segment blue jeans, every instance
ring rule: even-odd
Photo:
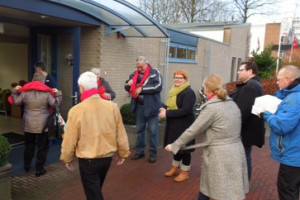
[[[247,164],[248,174],[248,178],[250,181],[252,170],[252,161],[251,156],[252,146],[250,145],[244,145],[245,152]]]
[[[136,115],[136,117],[137,139],[135,148],[137,154],[144,154],[144,149],[146,145],[146,128],[148,128],[150,140],[150,146],[149,150],[150,154],[155,156],[157,154],[158,136],[158,115],[147,117],[144,116],[144,106],[140,104],[137,104]]]

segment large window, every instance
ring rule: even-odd
[[[196,48],[190,46],[173,43],[170,44],[169,55],[169,62],[187,63],[196,63],[195,58],[196,52]]]

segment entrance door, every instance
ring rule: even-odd
[[[31,30],[32,44],[33,44],[31,57],[30,62],[30,66],[34,65],[35,62],[39,61],[43,61],[47,68],[47,72],[52,74],[55,78],[57,82],[58,89],[62,90],[63,96],[63,103],[61,106],[61,113],[65,118],[69,109],[74,105],[78,103],[78,95],[79,93],[77,84],[77,80],[79,76],[79,55],[80,33],[80,28],[58,28],[60,29],[52,28],[36,28]],[[31,66],[31,75],[34,73]]]

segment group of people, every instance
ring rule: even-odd
[[[233,93],[228,94],[224,88],[222,78],[215,74],[210,75],[204,79],[202,86],[208,101],[201,106],[200,113],[195,120],[193,112],[193,106],[196,100],[196,96],[190,85],[188,73],[184,70],[174,71],[173,78],[174,83],[168,94],[166,105],[162,105],[160,95],[162,88],[162,77],[158,70],[152,67],[144,56],[139,56],[136,61],[136,70],[130,75],[125,85],[125,89],[131,96],[131,111],[136,114],[137,139],[135,146],[135,153],[130,160],[136,160],[145,157],[146,137],[146,132],[148,128],[150,139],[148,163],[157,162],[158,131],[158,118],[166,118],[166,125],[164,139],[164,148],[174,154],[170,169],[164,173],[165,177],[174,177],[175,182],[181,182],[188,179],[191,166],[191,154],[198,146],[203,148],[202,157],[199,200],[218,199],[244,199],[249,190],[249,181],[251,177],[252,166],[251,155],[252,146],[263,147],[265,135],[264,120],[271,129],[270,138],[271,156],[280,163],[277,183],[280,200],[287,200],[298,199],[299,195],[300,171],[300,113],[300,68],[291,65],[285,66],[277,74],[277,83],[281,89],[274,95],[283,100],[275,113],[265,111],[258,116],[251,114],[251,109],[256,97],[263,96],[263,88],[257,77],[258,68],[254,61],[243,62],[237,71],[240,82]],[[76,156],[78,160],[81,179],[87,199],[103,199],[101,189],[112,161],[112,156],[117,152],[117,165],[121,165],[130,154],[127,135],[123,124],[121,115],[117,105],[110,101],[115,98],[115,94],[107,82],[100,75],[100,68],[94,68],[89,72],[85,72],[80,75],[78,82],[81,95],[81,102],[70,109],[65,130],[60,159],[64,161],[68,170],[75,170],[72,162]],[[44,165],[47,152],[47,132],[42,130],[41,124],[45,124],[48,112],[47,108],[52,106],[55,101],[61,102],[59,91],[50,89],[37,82],[35,76],[43,79],[38,81],[46,84],[50,78],[36,70],[32,87],[15,88],[19,91],[12,95],[14,104],[24,104],[24,127],[26,143],[24,157],[24,168],[28,171],[34,150],[33,140],[38,136],[38,157],[36,165],[36,177],[45,174]],[[26,96],[32,96],[40,99],[38,104],[34,103]],[[44,109],[32,109],[33,105]],[[200,143],[196,143],[195,137],[199,137]],[[39,121],[31,120],[38,115]],[[46,116],[40,118],[42,112]]]

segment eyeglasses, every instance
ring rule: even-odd
[[[287,77],[277,77],[277,81],[280,81],[286,78],[289,78]]]
[[[238,72],[241,72],[247,70],[245,69],[239,69]]]
[[[181,80],[186,78],[183,77],[173,77],[173,79],[180,79]]]

